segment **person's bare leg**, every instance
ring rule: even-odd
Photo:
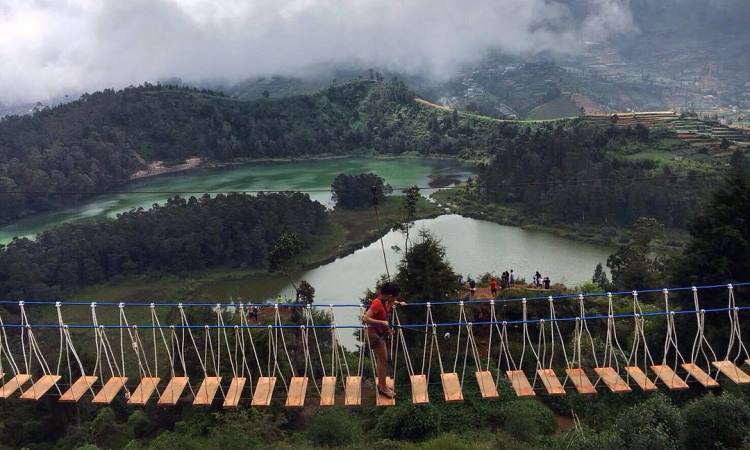
[[[376,358],[376,369],[378,381],[378,386],[383,390],[387,389],[386,379],[387,373],[387,349],[384,341],[381,340],[378,344],[374,351]]]

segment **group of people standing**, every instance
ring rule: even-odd
[[[549,277],[547,276],[542,277],[542,276],[538,270],[534,274],[533,278],[533,282],[535,287],[538,288],[544,287],[544,289],[548,289],[550,288],[550,284],[551,282]]]

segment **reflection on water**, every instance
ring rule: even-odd
[[[344,159],[316,160],[296,162],[250,163],[245,165],[199,170],[137,181],[120,188],[120,193],[102,195],[76,207],[30,217],[0,228],[0,244],[9,242],[14,236],[32,236],[59,223],[101,217],[115,217],[118,213],[141,207],[147,209],[156,203],[163,203],[173,192],[219,192],[267,190],[325,190],[310,193],[311,198],[330,207],[332,195],[327,191],[336,175],[343,173],[373,172],[381,176],[394,187],[402,187],[410,185],[427,185],[431,177],[450,176],[464,179],[471,175],[470,166],[454,161],[423,159],[378,159],[348,158]]]
[[[417,221],[416,228],[430,230],[441,240],[446,249],[446,256],[457,273],[476,276],[486,272],[500,273],[513,268],[516,275],[530,280],[536,269],[544,276],[549,276],[553,283],[561,282],[571,287],[590,280],[596,263],[605,262],[612,249],[608,247],[584,243],[557,237],[548,233],[527,230],[454,215],[446,215],[437,218]],[[316,289],[315,305],[358,303],[365,289],[373,287],[380,274],[385,272],[380,243],[376,242],[352,254],[295,276],[296,280],[305,279]],[[246,300],[264,300],[274,298],[280,293],[292,299],[294,291],[284,278],[259,274],[244,279],[207,286],[200,297],[221,300],[236,298]],[[387,260],[391,273],[395,272],[400,256],[391,249],[394,244],[403,247],[403,236],[395,231],[384,236]],[[355,324],[357,320],[357,308],[337,308],[336,313],[337,324]],[[349,340],[348,333],[342,333]]]

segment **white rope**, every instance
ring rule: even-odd
[[[397,339],[401,344],[403,348],[403,352],[407,371],[410,377],[415,374],[412,362],[409,353],[404,334],[401,327],[401,323],[397,313],[395,305],[394,304],[393,311],[393,315],[396,327]],[[396,372],[394,367],[394,377]]]
[[[550,295],[548,301],[549,302],[550,314],[550,329],[551,351],[548,368],[552,368],[555,354],[555,334],[557,334],[561,344],[560,346],[565,360],[566,367],[571,368],[572,366],[568,358],[564,339],[560,330],[554,305],[554,298]]]
[[[164,346],[170,362],[170,371],[172,379],[176,376],[176,374],[174,367],[175,360],[173,351],[170,351],[170,344],[168,344],[164,332],[157,315],[155,312],[155,304],[151,303],[149,307],[151,311],[152,321],[152,325],[156,327],[152,329],[154,353],[154,376],[158,378],[158,351],[157,353],[158,346],[156,341],[156,328],[159,330]],[[170,341],[172,348],[174,348],[174,337],[175,339],[174,327],[170,327],[171,332]]]
[[[707,374],[711,377],[712,367],[711,361],[717,361],[718,359],[712,347],[705,336],[705,310],[701,309],[699,305],[698,292],[697,288],[693,285],[692,289],[694,304],[696,319],[696,334],[691,351],[691,363],[695,365],[700,354],[702,355],[707,369]],[[709,359],[705,349],[707,347],[714,359]],[[718,376],[718,372],[717,370],[716,376]]]
[[[500,379],[501,367],[503,359],[504,357],[506,362],[507,370],[517,370],[516,364],[509,349],[508,344],[509,341],[507,331],[507,321],[502,321],[502,328],[500,332],[500,353],[499,353],[497,369],[498,376],[496,380],[496,388],[498,388]]]
[[[599,367],[597,356],[595,350],[595,346],[594,341],[586,320],[586,316],[584,304],[584,298],[583,294],[579,294],[580,317],[581,321],[582,327],[581,331],[585,330],[585,331],[588,336],[591,347],[595,365],[595,367]]]
[[[642,340],[643,356],[643,372],[647,374],[647,364],[654,365],[647,342],[644,329],[645,319],[643,316],[643,312],[638,299],[638,291],[632,291],[633,303],[633,312],[635,329],[634,330],[634,337],[632,349],[628,361],[628,365],[639,366],[638,361],[638,353],[640,350]]]
[[[14,372],[14,377],[20,373],[10,348],[9,340],[7,336],[6,329],[1,314],[0,316],[0,327],[2,330],[2,336],[0,336],[3,339],[0,343],[0,351],[5,354],[11,366],[12,371]]]
[[[612,367],[612,361],[614,360],[615,369],[619,374],[620,368],[620,357],[623,361],[623,364],[626,364],[628,359],[619,342],[614,316],[613,297],[611,293],[607,293],[608,303],[607,330],[605,345],[605,350],[603,360],[603,364],[609,367]]]
[[[667,289],[663,289],[667,327],[666,330],[666,335],[663,354],[662,365],[666,365],[670,347],[673,347],[675,352],[674,359],[674,370],[676,373],[679,358],[683,363],[685,362],[683,357],[679,350],[677,342],[678,342],[677,332],[674,319],[674,312],[670,310],[669,301],[669,293]]]
[[[462,327],[459,325],[458,329],[456,347],[456,352],[454,360],[453,373],[457,373],[457,365],[459,353],[461,348],[460,344],[461,340],[461,335]],[[459,318],[459,323],[462,315],[464,311],[464,302],[462,301],[458,304],[460,305]]]
[[[728,288],[729,297],[728,304],[728,312],[730,323],[731,332],[726,354],[724,360],[727,361],[730,357],[735,343],[737,343],[737,351],[736,355],[732,361],[736,364],[737,361],[744,352],[745,359],[750,359],[750,356],[742,340],[740,323],[738,313],[739,309],[736,305],[734,293],[733,285],[729,283]]]
[[[184,348],[185,340],[184,336],[186,329],[191,341],[205,378],[209,377],[208,376],[207,368],[203,358],[201,358],[200,352],[184,311],[183,303],[178,303],[178,308],[181,317],[182,331],[182,337],[180,349],[180,352],[182,364],[185,371],[185,376],[188,377],[185,363],[185,352]],[[194,398],[195,397],[195,393],[188,378],[188,385]],[[207,337],[210,342],[210,335],[208,331],[209,329],[207,324],[205,328]]]
[[[358,364],[358,368],[357,372],[358,376],[362,377],[364,369],[364,355],[365,351],[366,339],[366,326],[363,325],[360,329],[360,343]],[[360,308],[359,321],[361,324],[364,314],[364,305],[360,303]]]

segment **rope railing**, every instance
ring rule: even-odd
[[[242,390],[221,384],[222,374],[231,374],[232,383],[246,380],[259,380],[253,404],[269,404],[277,377],[295,405],[304,404],[304,391],[310,378],[316,394],[332,403],[337,375],[346,389],[360,383],[365,373],[365,353],[370,355],[373,377],[377,370],[368,326],[361,323],[340,324],[336,319],[336,307],[357,307],[360,319],[367,308],[364,304],[339,305],[230,303],[78,302],[16,301],[18,323],[8,323],[9,312],[0,313],[0,369],[6,362],[14,378],[0,387],[0,398],[5,398],[31,379],[32,386],[23,397],[37,399],[53,388],[63,398],[61,373],[66,367],[68,386],[79,385],[77,399],[98,379],[102,395],[96,395],[94,403],[110,402],[122,389],[130,401],[131,388],[125,384],[130,373],[159,383],[158,369],[167,369],[172,381],[180,379],[184,384],[169,391],[169,405],[177,403],[184,389],[210,404],[215,394],[239,400]],[[645,390],[650,384],[643,376],[650,370],[671,389],[688,386],[675,373],[681,368],[704,386],[715,382],[721,372],[737,383],[750,383],[750,377],[737,366],[750,361],[750,355],[742,339],[741,313],[750,310],[750,306],[737,306],[736,286],[750,285],[746,283],[603,293],[584,293],[539,297],[549,303],[532,310],[529,298],[520,298],[522,308],[511,318],[497,315],[496,306],[516,299],[424,303],[426,314],[420,319],[401,322],[404,317],[415,317],[402,308],[423,305],[418,301],[393,309],[390,365],[395,377],[407,374],[412,384],[421,383],[421,395],[413,393],[413,401],[425,402],[435,352],[442,384],[455,380],[453,392],[459,394],[469,379],[467,369],[473,366],[483,397],[493,397],[491,386],[497,387],[504,370],[518,395],[530,395],[542,385],[553,395],[562,394],[569,379],[577,389],[585,389],[583,367],[592,365],[598,377],[587,385],[593,390],[604,385],[617,392],[629,391],[631,376]],[[79,354],[82,345],[74,346],[74,330],[93,330],[93,371],[87,372]],[[706,318],[723,313],[730,326],[714,330],[710,337],[728,346],[720,361],[706,334]],[[725,288],[729,300],[721,307],[701,308],[698,298],[699,291]],[[650,318],[667,328],[661,342],[650,349],[644,322]],[[63,312],[68,306],[89,306],[90,323],[65,322]],[[433,316],[441,306],[459,304],[457,320],[434,321]],[[36,322],[30,308],[52,306],[57,322]],[[359,349],[346,352],[338,332],[354,329]],[[617,337],[618,324],[633,328],[632,348],[625,350]],[[679,351],[678,325],[690,324],[689,353]],[[673,292],[690,291],[693,302],[675,310]],[[568,305],[572,315],[558,316],[559,299],[577,299]],[[187,307],[209,307],[214,314],[190,316]],[[273,314],[247,315],[256,305],[273,307]],[[55,364],[48,363],[43,350],[59,346]],[[104,319],[100,307],[115,306],[120,310]],[[204,382],[197,391],[188,376],[203,376]],[[151,334],[154,348],[145,347],[140,333]],[[615,313],[613,298],[619,297],[626,312]],[[556,380],[555,368],[567,371],[562,385]],[[437,329],[445,329],[443,348],[449,352],[441,352]],[[646,310],[643,294],[661,294],[653,298]],[[602,333],[605,327],[588,327],[595,321],[606,322],[606,337]],[[94,381],[75,380],[74,371],[86,376]],[[167,317],[165,306],[174,307],[178,314]],[[411,342],[406,332],[421,333],[421,337]],[[132,323],[135,317],[150,318],[150,323]],[[283,310],[286,306],[303,309],[301,314]],[[130,314],[140,307],[149,309],[143,315]],[[627,372],[624,383],[617,375],[622,368]],[[606,298],[605,302],[585,301],[594,297]],[[719,340],[716,331],[725,332],[725,340]],[[174,324],[159,320],[171,316]],[[357,367],[351,372],[347,358]],[[678,316],[686,316],[688,320],[676,322]],[[158,357],[159,352],[166,353],[167,360]],[[470,320],[470,310],[477,314]],[[264,369],[261,360],[268,359]]]
[[[239,308],[239,306],[265,308],[308,308],[308,303],[277,303],[274,299],[261,302],[195,302],[185,303],[170,301],[155,302],[151,301],[147,302],[137,300],[124,302],[129,307],[162,307],[171,308],[178,307],[181,303],[184,308],[196,307],[201,308]],[[623,291],[608,292],[604,291],[560,294],[550,296],[555,300],[574,299],[594,297],[621,296],[628,296],[635,292],[641,294],[662,293],[666,290],[671,293],[692,291],[693,289],[704,290],[734,287],[750,286],[750,280],[736,283],[662,288],[651,288]],[[493,300],[496,304],[509,303],[543,301],[549,300],[550,295],[522,297],[502,299],[471,299],[423,300],[410,301],[404,307],[423,307],[429,304],[433,305],[488,304]],[[328,304],[319,302],[319,304],[312,304],[312,308],[358,308],[364,305],[360,302]],[[24,305],[54,305],[57,300],[23,300]],[[124,303],[121,301],[96,301],[97,307],[119,307]],[[68,300],[61,303],[67,306],[90,306],[92,302],[80,300]],[[19,300],[0,299],[0,305],[19,305]],[[520,290],[526,286],[519,286]]]

